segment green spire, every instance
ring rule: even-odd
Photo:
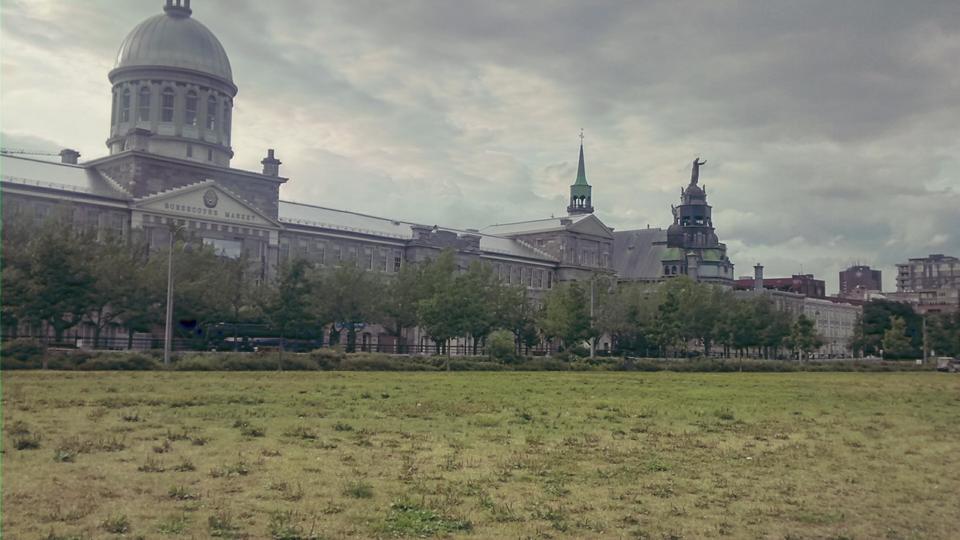
[[[588,185],[586,178],[584,160],[583,146],[582,141],[580,147],[579,159],[578,172],[576,181],[574,185]]]

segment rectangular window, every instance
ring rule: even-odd
[[[149,86],[144,86],[140,89],[138,101],[138,121],[150,121],[151,94],[151,90]]]
[[[173,122],[174,118],[174,111],[175,95],[174,90],[170,88],[167,88],[163,90],[161,98],[161,121],[166,122]]]
[[[186,155],[188,158],[193,157],[193,146],[190,144],[188,144],[186,148]]]
[[[234,259],[238,258],[242,255],[243,245],[242,240],[230,240],[202,237],[203,246],[204,245],[213,247],[215,254],[219,256]]]
[[[365,250],[366,269],[369,270],[373,270],[373,255],[372,250],[369,249]]]
[[[547,271],[547,287],[548,289],[552,289],[552,272]]]
[[[394,264],[394,271],[395,273],[400,272],[402,259],[400,254],[396,252],[395,251]]]
[[[543,288],[543,270],[538,269],[536,272],[536,286],[539,290]]]

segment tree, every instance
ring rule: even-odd
[[[877,355],[882,345],[882,340],[886,332],[891,326],[892,317],[898,317],[903,319],[905,323],[905,330],[911,349],[908,355],[919,356],[922,343],[922,319],[909,304],[880,299],[874,299],[864,305],[863,314],[863,326],[865,354]]]
[[[291,263],[281,266],[278,270],[278,276],[274,282],[263,288],[259,300],[259,306],[264,316],[280,334],[279,357],[281,361],[285,337],[290,333],[308,326],[315,318],[315,311],[312,306],[314,287],[308,276],[309,268],[309,263],[302,259],[295,259]]]
[[[528,349],[536,345],[540,338],[537,326],[537,316],[535,308],[530,301],[526,287],[519,286],[499,285],[495,320],[499,321],[499,326],[512,332],[514,336],[515,352],[520,355],[524,346]]]
[[[405,329],[417,326],[418,322],[418,304],[424,298],[425,292],[423,273],[423,265],[408,263],[402,265],[396,276],[384,283],[383,290],[382,314],[387,331],[398,340],[398,352],[404,352],[402,343],[403,333]]]
[[[800,360],[804,359],[811,353],[819,349],[823,344],[823,340],[816,332],[814,321],[808,318],[804,315],[800,315],[793,323],[788,340],[789,344]]]
[[[885,357],[905,357],[911,355],[914,351],[907,334],[907,327],[906,322],[903,318],[891,315],[890,326],[883,334],[882,343]]]
[[[928,315],[927,328],[929,346],[934,353],[941,356],[960,356],[960,312],[950,314],[945,313]]]
[[[380,315],[383,284],[375,274],[367,272],[353,264],[344,264],[322,277],[321,293],[318,297],[323,306],[321,320],[333,322],[347,330],[347,352],[354,352],[356,344],[356,332],[363,324],[372,322]]]
[[[435,343],[438,354],[448,353],[446,345],[449,340],[464,333],[465,329],[456,307],[457,297],[454,283],[456,267],[454,252],[450,249],[442,251],[438,258],[424,263],[422,278],[423,294],[418,303],[417,311],[420,324]]]
[[[583,290],[578,283],[565,283],[554,287],[546,297],[545,305],[540,317],[540,326],[545,336],[549,339],[559,339],[564,349],[568,349],[593,337],[595,331],[591,326],[590,322],[588,300]]]
[[[501,286],[495,277],[490,266],[477,261],[471,264],[467,271],[456,276],[453,283],[454,296],[452,308],[458,311],[460,322],[464,334],[470,336],[472,343],[472,354],[477,355],[479,345],[494,329],[498,325],[497,312],[499,295]]]

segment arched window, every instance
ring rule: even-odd
[[[125,88],[123,92],[121,101],[120,122],[129,122],[130,118],[131,94],[129,88]]]
[[[186,96],[184,114],[184,125],[193,126],[197,125],[197,119],[198,99],[196,91],[190,90]]]
[[[161,121],[166,122],[173,122],[174,118],[174,112],[175,94],[173,89],[168,87],[163,90],[162,95],[161,106],[162,108]]]
[[[117,93],[113,92],[112,98],[111,121],[111,125],[114,125],[116,122],[117,102],[118,103]]]
[[[150,117],[151,97],[151,90],[149,86],[142,86],[139,91],[138,106],[138,121],[149,121]]]
[[[229,139],[231,128],[231,108],[229,100],[225,100],[223,107],[223,116],[222,118],[224,135]]]
[[[214,130],[216,122],[217,105],[216,98],[212,95],[210,95],[207,100],[206,121],[205,126],[207,130]]]

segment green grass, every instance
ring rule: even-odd
[[[136,373],[4,372],[3,536],[13,538],[388,538],[400,537],[513,538],[953,538],[960,519],[960,376],[932,373],[675,374],[671,373]]]

